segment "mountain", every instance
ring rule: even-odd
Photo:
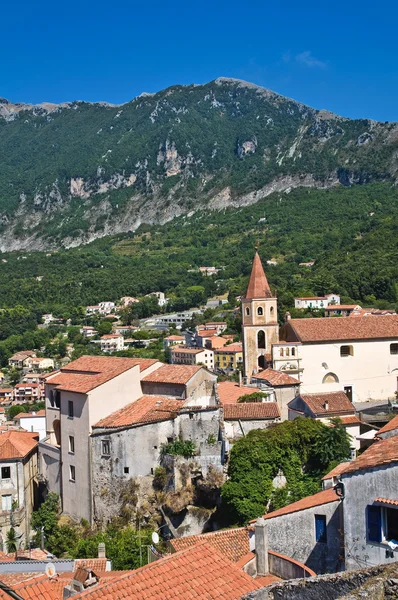
[[[204,208],[214,209],[251,204],[274,192],[288,191],[297,187],[325,188],[363,184],[379,180],[396,182],[398,169],[398,124],[344,118],[323,110],[316,110],[268,90],[243,81],[221,78],[204,85],[174,86],[155,94],[143,94],[128,103],[118,106],[105,103],[71,102],[58,105],[45,103],[36,106],[12,103],[0,98],[0,250],[39,249],[76,246],[102,236],[135,230],[142,223],[164,223],[176,216]]]

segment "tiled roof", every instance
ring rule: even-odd
[[[352,462],[349,465],[344,471],[343,475],[360,470],[364,470],[398,461],[398,436],[392,436],[392,437],[374,442],[374,443]]]
[[[162,383],[187,384],[192,377],[202,368],[201,366],[181,365],[177,365],[165,364],[160,367],[142,379],[143,382]]]
[[[218,394],[220,401],[223,405],[228,404],[235,404],[241,396],[255,393],[261,391],[260,389],[255,387],[241,386],[235,382],[227,381],[217,383]]]
[[[0,394],[5,393],[11,393],[13,390],[13,388],[0,388]]]
[[[314,415],[318,416],[339,415],[343,413],[348,413],[355,414],[355,407],[350,401],[345,393],[341,391],[331,392],[305,394],[300,394],[300,397],[308,407]],[[328,409],[325,408],[326,401],[328,404]]]
[[[353,310],[357,308],[362,308],[358,306],[360,305],[330,305],[324,309],[325,311],[342,310]]]
[[[83,356],[64,367],[56,374],[50,378],[46,378],[48,383],[54,384],[61,390],[70,391],[80,393],[87,393],[92,390],[128,370],[138,365],[141,372],[157,362],[156,360],[150,359],[120,358],[118,357],[92,356]]]
[[[203,330],[199,330],[197,334],[195,334],[199,337],[208,337],[217,336],[218,332],[217,329],[205,329]]]
[[[395,506],[398,506],[398,499],[392,499],[380,498],[376,498],[375,501],[380,503],[387,504]]]
[[[199,544],[193,547],[166,557],[104,584],[100,584],[75,596],[76,600],[81,598],[95,600],[119,600],[133,598],[149,600],[173,599],[186,600],[238,600],[244,595],[261,587],[261,584],[241,570],[237,566],[211,546],[207,544]]]
[[[85,567],[92,570],[97,573],[97,571],[106,571],[107,559],[105,558],[88,558],[86,559],[75,559],[75,569],[81,567]]]
[[[170,540],[170,544],[175,551],[183,550],[196,545],[201,542],[205,542],[215,548],[233,562],[237,562],[250,552],[249,531],[246,527],[237,528],[190,536],[183,537]]]
[[[17,420],[21,418],[30,418],[41,417],[45,417],[45,410],[43,409],[44,410],[40,410],[35,413],[30,413],[22,412],[18,414],[14,417],[14,420]]]
[[[175,353],[196,354],[198,354],[205,351],[208,351],[208,349],[203,347],[199,348],[185,347],[181,347],[181,345],[178,345],[175,347],[170,348],[170,352],[174,354]]]
[[[230,344],[225,346],[217,352],[222,353],[239,353],[243,352],[243,347],[242,343],[233,343],[235,344]]]
[[[227,342],[228,341],[224,338],[220,336],[215,336],[211,338],[211,348],[214,349],[219,349],[225,346]]]
[[[297,300],[322,300],[320,301],[326,300],[326,297],[324,296],[322,297],[298,297],[294,299]]]
[[[171,335],[164,338],[165,340],[174,341],[178,341],[185,340],[184,336],[175,335]]]
[[[274,370],[269,367],[253,376],[254,379],[267,381],[270,385],[275,386],[286,386],[297,385],[301,383],[295,378],[283,372]]]
[[[246,299],[252,299],[271,298],[272,294],[261,262],[258,252],[256,252],[254,257],[251,274],[246,295]]]
[[[36,433],[21,431],[10,430],[0,435],[0,460],[3,460],[17,458],[23,458],[33,450],[38,445],[39,435]]]
[[[103,428],[107,427],[114,428],[131,426],[157,422],[174,419],[179,411],[184,406],[184,401],[160,396],[142,396],[137,400],[101,420],[92,427],[97,428]]]
[[[398,415],[392,419],[385,425],[377,431],[377,436],[381,434],[386,433],[395,429],[398,429]]]
[[[360,425],[361,423],[360,419],[356,416],[354,415],[350,415],[352,416],[343,416],[339,417],[344,425]]]
[[[14,354],[10,359],[11,360],[23,360],[29,357],[34,357],[36,356],[34,351],[31,351],[27,350],[25,351],[21,351]]]
[[[29,581],[25,581],[14,586],[14,590],[25,600],[60,600],[59,596],[50,579],[40,577]],[[4,592],[0,590],[0,600],[9,600],[10,596]]]
[[[286,324],[287,338],[288,340],[297,338],[300,342],[317,342],[377,339],[393,339],[398,338],[398,315],[388,315],[386,316],[370,316],[365,319],[353,319],[349,317],[327,318],[292,319]]]
[[[337,501],[340,500],[333,488],[330,488],[319,492],[311,496],[305,497],[298,501],[288,505],[282,508],[266,514],[264,515],[264,519],[269,519],[296,512]],[[251,523],[255,523],[254,519]]]
[[[39,387],[39,384],[37,383],[19,383],[15,385],[16,390],[17,389],[24,388],[35,388]]]
[[[323,477],[322,480],[325,480],[330,479],[339,475],[345,470],[350,463],[349,461],[344,461],[346,462],[343,462],[338,465]]]
[[[252,420],[275,419],[280,417],[280,413],[279,408],[276,402],[242,402],[244,403],[228,404],[224,405],[224,416],[225,420]]]

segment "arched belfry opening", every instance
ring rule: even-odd
[[[261,355],[258,358],[258,367],[261,369],[265,369],[266,367],[266,361],[265,356]]]
[[[257,334],[257,345],[258,349],[265,349],[266,347],[266,342],[265,333],[263,330],[259,330]]]

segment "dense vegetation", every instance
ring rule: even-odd
[[[104,230],[127,231],[139,221],[152,222],[205,205],[218,191],[229,188],[232,200],[284,176],[308,177],[307,184],[328,185],[335,181],[348,185],[394,177],[396,165],[396,124],[344,119],[320,112],[252,85],[229,80],[197,86],[175,86],[154,95],[141,96],[122,106],[76,102],[49,112],[42,108],[21,110],[7,119],[0,117],[0,228],[7,234],[13,226],[13,238],[25,239],[25,247],[31,247],[35,236],[55,245],[66,239],[84,239],[85,234],[100,235]],[[13,108],[0,102],[0,115]],[[78,181],[77,188],[71,195],[71,179]]]
[[[299,418],[293,421],[286,421],[266,430],[254,430],[234,444],[231,453],[228,471],[229,479],[222,487],[223,509],[223,517],[231,524],[244,524],[270,510],[274,510],[321,490],[321,478],[338,463],[350,456],[350,443],[348,434],[339,420],[335,420],[332,428],[312,419]],[[273,486],[273,480],[281,470],[286,480],[286,485],[278,488]]]

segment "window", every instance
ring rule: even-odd
[[[286,356],[289,357],[290,353],[290,349],[288,348],[286,348]]]
[[[68,400],[68,416],[69,418],[73,418],[74,416],[74,405],[73,401]]]
[[[291,355],[294,356],[295,356],[295,348],[292,348],[291,351]]]
[[[387,540],[398,539],[398,511],[393,508],[384,507],[384,518],[386,527],[385,536]]]
[[[109,456],[110,454],[110,441],[108,440],[102,440],[102,455]]]
[[[270,314],[273,315],[274,311],[274,307],[271,306],[270,309]]]
[[[327,383],[339,383],[339,380],[336,374],[330,372],[325,375],[322,381],[322,383],[326,384]]]
[[[246,316],[250,316],[250,310],[247,306],[245,310]]]
[[[379,543],[383,541],[395,540],[398,536],[398,510],[390,507],[369,505],[367,508],[367,537],[368,541]]]
[[[61,396],[61,392],[58,390],[54,390],[54,401],[55,407],[59,409],[60,407]]]
[[[397,355],[398,353],[398,343],[393,343],[391,344],[390,345],[390,354],[395,355]]]
[[[327,535],[326,520],[326,516],[324,515],[315,515],[315,533],[316,541],[320,543],[327,543]]]
[[[283,357],[284,356],[284,352],[283,348],[280,348],[280,357]]]
[[[69,471],[69,475],[70,481],[74,482],[76,481],[75,474],[75,466],[71,465],[70,464]]]
[[[11,494],[9,495],[4,495],[1,497],[2,501],[2,511],[11,511],[12,507],[12,496]]]
[[[54,402],[54,390],[50,390],[49,392],[49,396],[48,397],[51,407],[54,407],[55,403]]]
[[[353,356],[354,354],[353,350],[353,346],[346,345],[340,347],[340,356],[343,357]]]
[[[2,467],[1,470],[1,478],[4,479],[10,479],[11,476],[10,471],[11,471],[10,467]]]
[[[124,474],[129,474],[129,467],[124,467]]]
[[[69,452],[74,454],[75,450],[74,436],[69,436]]]
[[[265,334],[263,330],[260,330],[257,335],[257,344],[258,348],[265,349],[266,347],[266,345]]]
[[[259,316],[263,316],[263,309],[262,307],[258,307],[257,310],[257,315]]]
[[[381,530],[381,506],[370,506],[370,504],[367,508],[367,537],[369,541],[377,542],[381,542],[382,533]]]

